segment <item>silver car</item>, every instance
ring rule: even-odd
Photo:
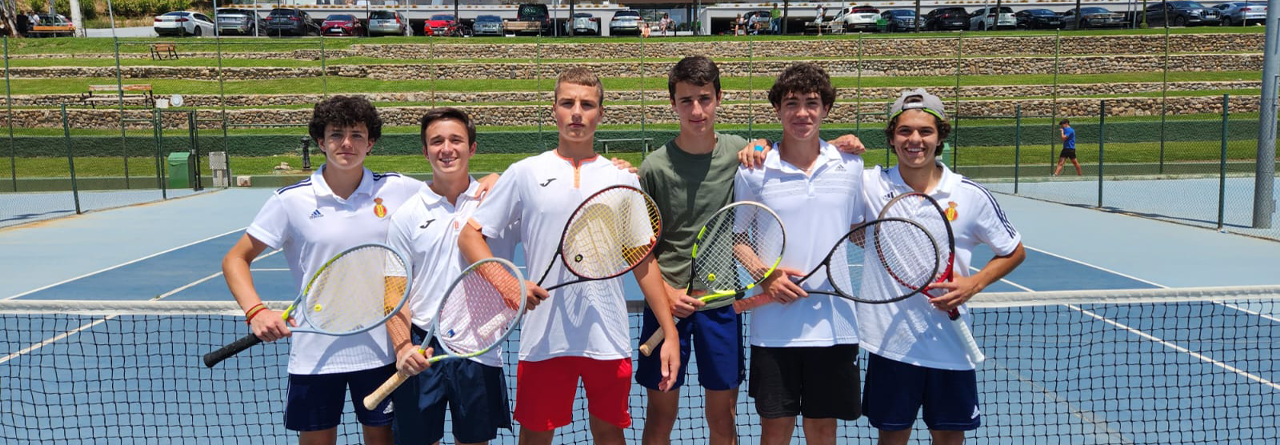
[[[1251,24],[1261,24],[1265,22],[1267,11],[1267,6],[1265,2],[1233,2],[1229,3],[1225,3],[1214,6],[1220,13],[1222,18],[1221,25],[1226,26],[1235,26]]]
[[[502,19],[496,15],[479,15],[476,19],[473,26],[473,35],[478,36],[488,35],[493,36],[502,36],[504,33]]]
[[[220,34],[255,35],[265,24],[261,18],[253,10],[232,8],[221,8],[216,11],[215,17],[217,28]]]
[[[640,29],[644,22],[638,11],[632,10],[621,10],[614,13],[609,25],[610,35],[619,35],[624,33],[638,35],[641,33]]]
[[[370,12],[368,21],[367,32],[368,36],[385,35],[412,36],[413,32],[408,20],[406,16],[399,11],[389,10],[377,10]]]
[[[589,13],[574,13],[572,22],[566,22],[566,35],[571,25],[575,35],[600,35],[600,19]]]

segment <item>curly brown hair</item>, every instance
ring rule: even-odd
[[[346,127],[361,123],[366,124],[369,140],[374,141],[380,138],[383,122],[380,118],[376,109],[366,98],[359,96],[350,96],[336,95],[315,105],[312,118],[308,126],[309,133],[313,140],[319,141],[324,138],[325,127],[331,124]]]
[[[818,93],[822,100],[824,107],[829,110],[834,104],[835,98],[835,91],[831,84],[829,75],[818,65],[810,63],[796,63],[783,71],[768,92],[768,98],[774,108],[780,107],[781,101],[786,95],[794,93],[799,94]]]

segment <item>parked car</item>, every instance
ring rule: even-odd
[[[1233,2],[1220,4],[1214,7],[1219,12],[1221,19],[1221,24],[1225,26],[1237,26],[1251,24],[1260,24],[1265,22],[1267,10],[1266,3]]]
[[[764,10],[757,11],[750,11],[742,15],[747,26],[747,32],[757,34],[762,31],[767,33],[770,28],[770,11]]]
[[[1015,12],[1016,29],[1058,29],[1062,27],[1063,23],[1060,16],[1052,10],[1046,9],[1026,9]]]
[[[600,18],[588,13],[574,13],[571,21],[565,23],[565,27],[566,35],[571,31],[575,35],[600,35],[601,28],[600,25]]]
[[[641,32],[641,27],[645,25],[643,19],[638,11],[628,9],[624,10],[616,11],[612,17],[609,25],[610,35],[617,35],[628,34],[639,35]]]
[[[364,25],[352,14],[331,14],[324,20],[320,26],[323,35],[328,36],[361,36],[366,34]]]
[[[916,19],[914,10],[898,9],[895,10],[888,10],[881,13],[881,18],[886,21],[886,32],[909,32],[914,30]]]
[[[190,35],[194,36],[215,35],[215,26],[212,20],[202,13],[187,11],[174,11],[155,17],[153,28],[157,35],[163,36],[170,35],[179,36]]]
[[[254,35],[265,26],[264,21],[253,10],[233,8],[221,8],[216,10],[215,15],[216,24],[219,34],[225,35],[227,34]]]
[[[1168,1],[1170,2],[1152,4],[1145,9],[1146,19],[1149,26],[1181,26],[1204,25],[1219,25],[1222,16],[1218,10],[1206,7],[1196,1]]]
[[[276,8],[271,11],[266,18],[268,34],[273,35],[281,36],[286,34],[291,35],[303,36],[320,34],[320,27],[305,10],[294,8]]]
[[[1012,29],[1016,28],[1016,20],[1012,8],[1005,6],[999,7],[998,19],[997,16],[997,8],[993,6],[978,9],[971,14],[969,20],[969,30],[979,31],[1005,29]]]
[[[924,29],[932,31],[955,30],[963,30],[969,28],[969,13],[962,7],[942,7],[931,10],[924,16]]]
[[[1080,8],[1079,29],[1102,28],[1122,28],[1127,25],[1127,21],[1123,13],[1114,13],[1104,8],[1098,7],[1085,7]],[[1075,29],[1077,20],[1075,8],[1062,13],[1063,29]]]
[[[424,35],[432,36],[455,37],[460,37],[469,34],[465,27],[460,24],[452,14],[435,14],[424,22]]]
[[[833,22],[842,26],[848,31],[875,31],[877,27],[877,23],[880,19],[880,11],[873,7],[864,5],[847,7],[838,10],[832,19]]]
[[[370,36],[391,35],[402,36],[412,36],[413,32],[410,26],[410,22],[405,15],[398,11],[390,10],[376,10],[370,12],[367,25],[367,34]]]
[[[479,15],[476,19],[472,28],[474,35],[479,36],[483,35],[496,36],[503,36],[502,19],[496,15]]]

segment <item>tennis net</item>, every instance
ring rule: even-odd
[[[972,444],[1177,444],[1190,443],[1273,444],[1280,441],[1276,412],[1280,397],[1273,339],[1280,331],[1280,286],[1117,291],[984,294],[971,303],[975,317],[974,332],[989,358],[978,371],[983,426],[967,435]],[[2,301],[0,309],[0,443],[119,444],[296,444],[296,435],[282,428],[286,383],[287,342],[256,347],[209,370],[200,363],[200,355],[244,335],[243,314],[231,303],[62,301]],[[673,443],[706,443],[702,390],[697,384],[695,360],[682,397]],[[758,443],[760,421],[743,386],[737,408],[737,430],[743,443]],[[590,443],[585,405],[575,405],[575,423],[559,431],[557,443]],[[642,388],[634,384],[630,401],[634,426],[627,430],[628,441],[638,443],[644,423],[646,401]],[[862,420],[840,423],[841,443],[872,443],[875,431]],[[363,443],[349,404],[340,431],[339,443]],[[507,350],[509,394],[514,397],[515,342]],[[640,305],[631,304],[633,336],[638,332]],[[918,421],[915,443],[927,443],[928,435]],[[495,443],[515,443],[514,434],[504,431]]]

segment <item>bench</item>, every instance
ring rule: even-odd
[[[176,43],[158,43],[151,45],[151,56],[153,60],[178,59],[179,57],[176,51]]]
[[[123,89],[123,101],[141,101],[145,107],[153,107],[155,102],[151,84],[129,84],[119,87],[116,85],[90,85],[86,94],[81,95],[81,102],[89,104],[92,108],[96,108],[96,103],[102,102],[107,103],[117,103],[120,99],[119,91]]]
[[[626,138],[604,139],[596,139],[596,141],[601,143],[602,147],[602,151],[605,155],[609,153],[609,143],[628,142],[642,142],[643,146],[642,151],[642,156],[647,156],[652,138],[648,137],[642,138]]]

